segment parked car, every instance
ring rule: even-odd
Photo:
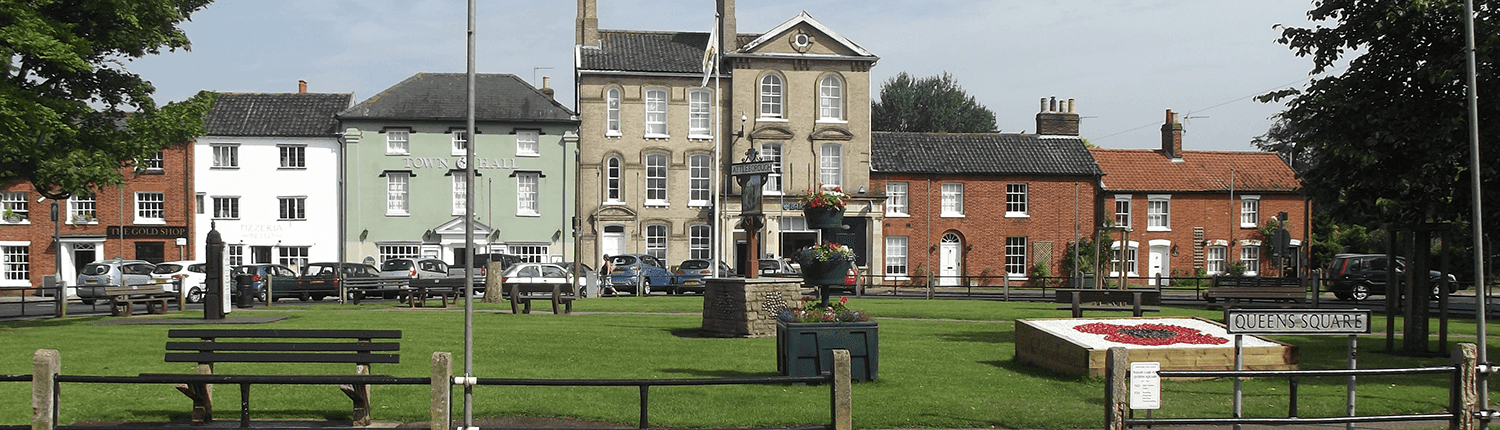
[[[335,262],[309,263],[303,270],[302,282],[308,290],[317,290],[329,295],[336,295],[341,281],[353,278],[376,278],[380,276],[379,269],[371,265],[361,263]],[[365,291],[350,291],[349,294],[365,294]],[[318,300],[322,297],[313,297]]]
[[[672,275],[658,258],[647,254],[623,254],[610,257],[615,269],[608,275],[616,291],[628,291],[642,296],[651,294],[652,290],[657,287],[667,287],[672,281]]]
[[[493,262],[500,262],[499,272],[502,273],[511,266],[522,261],[522,257],[517,255],[498,253],[487,253],[485,254],[478,254],[474,256],[473,266],[476,270],[475,280],[478,286],[482,286],[490,263]],[[449,277],[463,278],[465,269],[464,265],[457,261],[453,264],[449,265],[447,272]]]
[[[682,294],[686,292],[696,292],[701,294],[705,291],[704,278],[711,277],[723,278],[734,277],[734,271],[724,262],[720,260],[717,274],[710,269],[712,261],[702,259],[688,259],[679,264],[674,273],[674,278],[670,292],[674,294]]]
[[[501,287],[508,295],[511,286],[517,284],[546,286],[555,285],[561,285],[566,286],[574,281],[571,275],[562,265],[552,263],[519,263],[513,265],[501,275]]]
[[[780,258],[769,258],[758,260],[758,270],[761,277],[801,277],[800,267],[797,266],[788,259]]]
[[[167,290],[176,293],[179,284],[186,289],[186,303],[199,303],[203,300],[206,289],[206,271],[204,263],[197,261],[175,261],[173,262],[166,262],[156,265],[151,276],[159,283],[167,285]]]
[[[578,272],[575,280],[576,288],[580,295],[587,297],[587,292],[591,291],[598,292],[598,287],[601,281],[597,272],[585,263],[563,262],[557,264],[567,270],[570,274],[574,273],[574,267],[576,264]]]
[[[1371,295],[1385,295],[1387,281],[1387,256],[1383,254],[1339,254],[1334,256],[1325,273],[1325,288],[1341,300],[1365,300]],[[1441,295],[1441,282],[1445,275],[1435,270],[1430,270],[1429,274],[1432,290],[1431,298],[1435,299]],[[1458,284],[1455,276],[1447,274],[1448,292],[1451,293],[1464,287]],[[1404,258],[1398,256],[1395,269],[1399,277],[1407,268]]]
[[[432,278],[441,278],[449,276],[449,265],[441,260],[433,259],[414,259],[398,258],[384,261],[380,266],[380,276],[385,277]]]
[[[252,275],[251,280],[256,300],[267,302],[266,290],[269,285],[273,295],[272,301],[283,298],[298,298],[303,300],[312,299],[312,292],[302,289],[295,271],[284,265],[263,263],[235,266],[231,267],[230,274],[233,278],[231,282],[231,296],[238,297],[241,286],[234,282],[238,275],[247,274]],[[316,297],[321,300],[322,296]]]
[[[117,286],[151,284],[155,282],[151,275],[156,266],[149,262],[141,260],[125,260],[117,258],[109,260],[97,261],[86,264],[78,276],[76,293],[84,304],[91,305],[98,300],[108,299],[104,294],[104,286]]]
[[[860,273],[857,267],[851,262],[850,267],[847,272],[843,285],[832,285],[828,287],[830,291],[843,291],[851,294],[862,293],[862,286],[860,282]]]

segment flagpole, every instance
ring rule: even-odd
[[[713,75],[714,81],[713,112],[713,142],[714,148],[713,152],[714,166],[713,180],[711,185],[713,188],[711,204],[713,208],[711,224],[711,233],[713,237],[711,244],[712,261],[710,272],[710,277],[717,277],[722,258],[722,201],[720,197],[723,192],[722,181],[721,134],[723,134],[721,118],[723,114],[720,95],[720,80],[718,74],[719,60],[718,55],[722,54],[722,39],[714,37],[722,26],[720,14],[716,13],[714,26],[710,34],[710,44],[717,44],[721,46],[710,46],[714,51],[710,59],[709,72]]]

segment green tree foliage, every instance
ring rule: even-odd
[[[1431,221],[1465,221],[1471,213],[1469,147],[1465,78],[1466,62],[1462,3],[1458,0],[1402,1],[1317,0],[1307,17],[1321,25],[1311,28],[1284,27],[1279,42],[1313,61],[1312,75],[1330,74],[1312,79],[1303,89],[1286,89],[1261,96],[1262,100],[1285,100],[1288,108],[1279,115],[1289,133],[1277,140],[1292,142],[1316,161],[1303,174],[1306,189],[1316,202],[1343,222],[1408,224]],[[1497,65],[1489,53],[1500,51],[1499,0],[1478,0],[1476,10],[1481,136],[1500,137],[1500,105],[1493,96],[1500,93]],[[1483,177],[1487,213],[1494,213],[1500,186],[1494,171]],[[1483,153],[1482,166],[1500,166],[1500,152]]]
[[[123,68],[124,61],[189,47],[189,40],[178,26],[212,0],[0,0],[0,184],[22,180],[31,182],[40,193],[51,198],[62,198],[123,181],[120,167],[170,145],[181,144],[203,133],[203,116],[212,105],[213,93],[201,93],[183,102],[158,107],[151,98],[154,88],[149,82]]]
[[[974,133],[995,132],[997,127],[994,113],[965,93],[948,72],[938,76],[916,79],[903,72],[882,84],[878,100],[872,103],[872,129],[876,131],[919,132],[970,132]]]

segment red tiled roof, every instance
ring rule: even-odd
[[[1131,191],[1192,192],[1196,191],[1227,192],[1230,188],[1230,177],[1233,170],[1235,191],[1284,192],[1300,191],[1301,184],[1295,173],[1275,152],[1217,151],[1184,151],[1181,161],[1173,161],[1158,150],[1140,149],[1095,149],[1089,150],[1104,173],[1104,189],[1108,191]]]

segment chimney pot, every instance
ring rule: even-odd
[[[550,99],[554,98],[555,91],[550,87],[550,76],[542,76],[542,88],[539,90]]]
[[[1067,113],[1070,114],[1075,114],[1075,100],[1071,98],[1070,97],[1067,101]]]
[[[1055,96],[1050,97],[1049,104],[1049,108],[1048,112],[1058,112],[1058,106],[1057,101]]]
[[[298,83],[298,92],[301,93],[306,93],[307,91],[307,81],[303,80],[299,80]]]
[[[1073,100],[1069,99],[1060,102],[1054,97],[1043,97],[1040,102],[1042,111],[1036,115],[1037,135],[1066,136],[1079,136],[1079,117],[1072,106]]]
[[[1177,120],[1177,114],[1167,108],[1165,116],[1165,122],[1161,129],[1162,131],[1162,151],[1164,155],[1172,159],[1182,159],[1182,141],[1183,127]]]

